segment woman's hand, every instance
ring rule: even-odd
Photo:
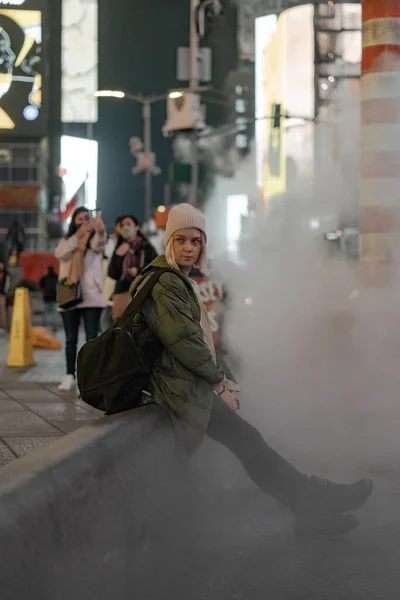
[[[221,398],[228,406],[230,408],[234,411],[237,411],[239,408],[239,403],[235,396],[227,389],[225,389],[225,391],[221,394],[220,395]]]
[[[90,225],[86,224],[88,223],[83,223],[79,228],[75,234],[76,238],[77,238],[80,240],[81,240],[86,237],[88,238],[90,233]]]
[[[224,382],[215,387],[215,391],[220,397],[232,410],[237,411],[239,408],[239,403],[235,396],[228,390]]]
[[[228,391],[233,392],[240,392],[240,388],[238,384],[230,380],[225,378],[222,384]]]
[[[130,247],[128,243],[127,242],[123,242],[117,249],[115,252],[116,255],[121,257],[125,256],[128,252]]]
[[[94,220],[94,227],[98,234],[102,236],[103,235],[105,234],[106,230],[104,223],[101,218],[102,217],[96,217]]]
[[[136,267],[132,267],[127,270],[129,275],[133,278],[135,278],[138,274],[138,269]]]

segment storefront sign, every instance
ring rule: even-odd
[[[23,186],[13,185],[0,185],[0,208],[4,209],[34,209],[38,208],[38,198],[40,191],[40,187],[37,185],[27,185]]]

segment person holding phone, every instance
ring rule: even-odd
[[[108,270],[108,276],[116,282],[113,298],[113,321],[117,320],[122,314],[130,301],[129,289],[135,278],[157,257],[157,252],[140,230],[139,222],[137,218],[131,215],[125,215],[120,218],[120,236],[118,240],[117,245],[110,262]]]
[[[116,281],[110,278],[108,274],[109,266],[121,234],[120,216],[118,216],[115,221],[113,231],[108,239],[104,253],[103,264],[104,294],[107,306],[102,316],[102,332],[112,327],[114,322],[112,317],[113,309],[113,303],[112,299],[115,289]]]
[[[54,254],[59,261],[59,283],[69,280],[79,283],[80,296],[77,300],[76,305],[66,310],[59,308],[63,321],[66,339],[66,374],[59,386],[59,391],[71,391],[75,386],[76,361],[79,327],[83,319],[87,341],[96,337],[99,333],[101,314],[106,305],[103,289],[103,279],[102,266],[104,249],[107,241],[106,230],[100,214],[93,218],[85,207],[78,207],[73,214],[67,236],[59,242]]]

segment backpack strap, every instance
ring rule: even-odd
[[[166,272],[170,272],[174,273],[179,277],[180,275],[174,269],[170,268],[154,267],[150,275],[147,280],[141,288],[135,295],[126,309],[119,319],[119,323],[123,322],[131,318],[138,310],[150,294],[153,288],[158,281],[162,274]]]

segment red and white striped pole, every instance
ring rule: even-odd
[[[383,284],[387,279],[389,268],[396,254],[396,245],[400,239],[400,0],[362,0],[363,21],[362,38],[363,43],[361,89],[361,148],[360,159],[361,165],[360,200],[360,257],[366,282],[375,285]]]

